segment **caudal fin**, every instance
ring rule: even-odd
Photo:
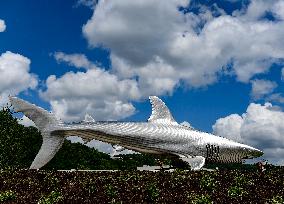
[[[43,142],[41,147],[37,155],[31,165],[29,169],[39,169],[50,161],[61,147],[64,141],[64,137],[59,135],[51,135],[50,132],[54,130],[59,128],[63,123],[57,119],[54,114],[51,113],[35,105],[29,103],[23,100],[16,97],[9,97],[9,99],[14,108],[15,112],[22,112],[26,116],[33,121],[40,131],[43,138]]]

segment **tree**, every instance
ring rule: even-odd
[[[3,169],[8,167],[21,168],[28,168],[31,163],[39,150],[42,142],[42,138],[38,130],[34,127],[25,127],[22,125],[18,124],[17,119],[13,117],[13,113],[10,108],[4,107],[0,112],[0,168]]]

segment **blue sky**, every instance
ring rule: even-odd
[[[273,0],[269,3],[263,0],[241,1],[236,0],[210,1],[188,1],[184,0],[166,1],[149,0],[143,1],[98,1],[90,0],[54,1],[17,0],[0,2],[0,76],[0,104],[6,104],[8,94],[18,95],[55,113],[66,122],[82,120],[87,113],[100,120],[146,121],[150,115],[151,109],[148,99],[148,95],[157,95],[163,99],[170,109],[177,122],[187,121],[195,128],[245,142],[267,150],[268,159],[279,161],[275,154],[284,155],[284,146],[283,142],[284,126],[280,121],[284,118],[283,108],[284,100],[283,92],[284,42],[282,37],[284,33],[284,1]],[[255,138],[262,138],[257,143]],[[267,145],[268,140],[274,141]]]

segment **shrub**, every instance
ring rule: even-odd
[[[217,185],[216,184],[216,180],[212,177],[209,175],[207,174],[203,176],[200,181],[200,187],[206,190],[213,191],[215,190]]]
[[[114,187],[110,184],[108,184],[107,186],[106,184],[105,190],[106,188],[106,193],[110,198],[114,198],[117,194],[117,192]]]
[[[0,202],[9,201],[15,200],[17,196],[15,195],[17,194],[10,190],[3,192],[0,193]]]
[[[40,134],[35,127],[25,127],[22,125],[18,124],[17,119],[13,117],[13,111],[8,107],[4,107],[0,112],[0,168],[3,169],[28,168],[39,150],[42,142],[42,138]]]
[[[246,191],[244,190],[245,189],[239,186],[231,186],[230,188],[229,186],[228,192],[228,196],[232,198],[239,197],[240,197],[246,194]]]
[[[39,200],[38,204],[53,204],[58,202],[64,197],[62,197],[60,192],[54,191],[52,191],[47,197],[43,197]]]
[[[199,196],[194,194],[195,195],[191,195],[187,198],[189,199],[189,203],[196,204],[209,204],[213,203],[209,195],[203,195]]]
[[[276,195],[278,196],[275,196],[271,199],[269,203],[276,204],[283,204],[284,202],[284,198],[282,196]]]
[[[236,186],[241,186],[252,185],[253,183],[252,181],[247,178],[244,174],[243,174],[236,176],[234,179]]]
[[[156,183],[152,183],[148,184],[147,188],[146,186],[147,198],[151,201],[155,201],[159,196],[160,192],[158,188],[157,187]]]

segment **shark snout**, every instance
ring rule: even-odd
[[[264,154],[261,150],[255,149],[253,150],[252,151],[252,155],[255,157],[259,157],[263,155]]]
[[[249,147],[246,147],[244,148],[246,153],[246,157],[249,158],[256,158],[262,156],[264,154],[261,150],[251,147],[247,146]]]

